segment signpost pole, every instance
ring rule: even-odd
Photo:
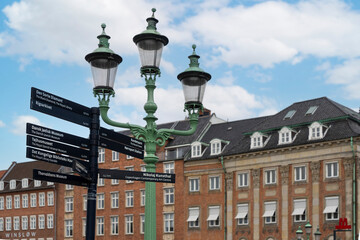
[[[87,202],[86,239],[87,240],[95,240],[95,231],[96,227],[95,223],[96,217],[96,199],[98,172],[98,157],[99,135],[100,124],[99,115],[100,115],[99,108],[93,107],[91,110],[91,116],[90,139],[90,154],[89,173],[91,181],[88,187]]]

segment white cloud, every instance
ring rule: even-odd
[[[0,120],[0,127],[5,127],[6,126],[4,122]]]
[[[33,116],[25,115],[20,116],[16,117],[12,123],[13,127],[10,131],[16,135],[25,135],[26,133],[26,123],[31,123],[39,125],[41,125],[40,120]]]
[[[326,83],[333,84],[343,86],[344,94],[346,98],[353,99],[360,99],[360,94],[359,96],[360,88],[360,58],[346,61],[342,64],[334,66],[333,68],[327,70],[325,74],[327,78]]]

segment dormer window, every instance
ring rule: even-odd
[[[228,145],[228,142],[220,140],[221,139],[214,139],[210,141],[211,153],[211,155],[217,155],[221,153],[224,148],[227,143]]]
[[[4,182],[2,181],[0,181],[0,190],[4,190]]]
[[[34,186],[37,187],[41,186],[41,181],[39,180],[34,180]]]
[[[295,139],[298,133],[298,132],[295,131],[287,127],[283,127],[279,132],[279,139],[278,144],[283,144],[292,143]]]
[[[27,188],[28,186],[28,180],[29,179],[25,178],[23,179],[22,180],[22,188]]]
[[[191,144],[191,157],[201,157],[207,145],[208,144],[206,144],[199,142],[195,142]]]
[[[251,149],[264,147],[268,141],[270,137],[264,134],[259,132],[256,132],[252,134],[251,139]]]
[[[319,106],[311,106],[307,111],[305,115],[313,115],[314,114],[318,107]]]
[[[10,189],[15,189],[16,187],[16,180],[10,180]]]
[[[291,110],[285,115],[284,120],[287,119],[291,119],[294,115],[296,112],[296,110]]]
[[[322,139],[325,135],[328,129],[328,127],[318,122],[313,122],[309,127],[309,138],[307,139],[311,140]]]

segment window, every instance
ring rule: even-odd
[[[104,217],[99,217],[95,218],[97,219],[97,235],[99,236],[104,235]]]
[[[104,209],[105,205],[105,194],[103,193],[99,193],[101,194],[97,194],[97,209]]]
[[[112,161],[119,161],[119,152],[113,151],[112,152]]]
[[[15,195],[14,198],[14,208],[16,209],[20,208],[20,195]]]
[[[283,120],[287,119],[291,119],[294,115],[296,112],[296,110],[291,110],[288,112],[287,113],[284,118]]]
[[[10,217],[6,217],[6,231],[11,231],[12,227],[12,218]]]
[[[175,172],[174,169],[174,162],[167,162],[169,163],[164,163],[164,173],[169,173],[173,174]]]
[[[293,130],[287,127],[283,127],[278,133],[279,133],[279,137],[278,144],[285,144],[292,143],[295,139],[297,134],[298,133]]]
[[[36,207],[37,203],[37,199],[36,201],[37,196],[36,193],[32,193],[31,195],[30,193],[30,207]]]
[[[272,169],[273,170],[265,170],[265,184],[276,184],[276,170]]]
[[[0,181],[0,190],[4,190],[4,182],[2,181]]]
[[[221,151],[221,141],[219,139],[215,139],[211,141],[210,144],[211,151],[211,155],[216,155],[220,153]]]
[[[118,235],[119,231],[119,217],[117,216],[112,216],[110,217],[111,225],[111,235]]]
[[[0,231],[4,231],[4,219],[2,216],[0,219]]]
[[[174,204],[174,188],[165,188],[164,191],[164,203],[165,205],[170,204]]]
[[[145,191],[146,190],[142,189],[140,191],[140,196],[141,200],[140,198],[140,204],[141,206],[145,206],[146,199],[145,195],[146,197],[145,192]]]
[[[251,140],[251,144],[250,148],[253,149],[260,148],[265,146],[269,139],[269,137],[268,136],[264,134],[259,132],[256,132],[252,134],[250,138]]]
[[[145,215],[144,214],[140,214],[140,233],[143,234],[144,234],[145,224]]]
[[[28,195],[27,194],[23,194],[22,197],[22,207],[24,208],[28,208]]]
[[[69,220],[65,220],[65,237],[72,237],[73,235],[73,220],[71,219],[67,219]]]
[[[82,236],[85,237],[86,235],[86,218],[83,218],[82,221]]]
[[[189,216],[187,220],[189,228],[194,228],[199,227],[199,215],[200,209],[199,207],[195,207],[193,208],[189,208]]]
[[[65,200],[65,212],[73,212],[73,197],[66,197]]]
[[[202,155],[201,152],[201,143],[197,142],[196,142],[192,144],[191,151],[191,157],[200,157]]]
[[[6,209],[12,209],[12,196],[6,196]]]
[[[294,167],[295,177],[295,181],[306,181],[306,166],[296,166],[298,167]]]
[[[37,187],[41,186],[41,181],[39,180],[34,180],[34,186]]]
[[[248,175],[250,174],[246,173],[239,173],[238,176],[238,187],[247,187],[249,186],[248,179]]]
[[[235,218],[236,220],[237,218],[237,224],[240,225],[248,225],[249,223],[248,218],[248,214],[249,208],[247,203],[245,204],[238,204],[237,207],[237,214]]]
[[[43,193],[39,193],[39,206],[42,207],[40,206],[45,206],[45,193],[41,192]]]
[[[99,148],[98,155],[98,163],[104,163],[105,161],[105,149],[103,148]]]
[[[124,168],[126,169],[124,170],[130,171],[134,171],[134,167],[133,166],[129,166]],[[134,183],[134,181],[132,180],[127,180],[124,182],[129,183]]]
[[[52,229],[54,226],[54,221],[53,214],[48,214],[47,217],[47,227],[48,229]]]
[[[126,195],[125,198],[125,206],[128,207],[133,207],[134,203],[134,192],[132,191],[126,191],[125,194]]]
[[[41,229],[45,229],[45,216],[43,215],[39,215],[38,218],[38,228]]]
[[[55,185],[54,184],[54,182],[47,182],[47,186]]]
[[[105,184],[105,179],[100,177],[100,175],[98,175],[98,181],[97,186],[104,186]]]
[[[125,234],[133,234],[133,215],[128,215],[126,216],[125,217]]]
[[[27,230],[28,228],[28,217],[26,216],[22,216],[21,222],[22,226],[22,230]]]
[[[4,210],[4,197],[0,197],[0,210]]]
[[[263,216],[265,220],[265,224],[269,224],[276,223],[276,202],[265,202],[264,207],[265,205],[265,211],[263,215]]]
[[[27,178],[23,178],[25,179],[22,179],[22,188],[28,188],[28,182],[29,182]]]
[[[65,190],[73,190],[74,188],[74,186],[69,184],[66,184],[65,186]]]
[[[30,229],[36,229],[36,216],[35,215],[31,215],[30,218]]]
[[[191,192],[195,192],[199,191],[199,183],[200,179],[198,178],[192,178],[194,179],[189,179],[189,191]]]
[[[16,187],[16,180],[10,180],[10,189],[15,189]]]
[[[145,165],[141,165],[140,168],[141,168],[141,172],[146,172],[146,166]]]
[[[134,157],[129,155],[126,155],[126,159],[129,160],[134,159]]]
[[[317,106],[313,106],[309,107],[309,108],[306,113],[305,115],[313,115],[317,109],[319,107]]]
[[[174,232],[174,213],[165,213],[164,216],[164,233],[170,233]]]
[[[313,122],[309,127],[309,134],[308,139],[311,140],[322,139],[326,134],[329,127],[318,122]]]
[[[326,220],[338,220],[339,218],[339,197],[337,196],[333,196],[335,197],[326,197],[325,200],[325,208],[323,212],[325,215]]]
[[[329,162],[331,163],[326,163],[326,178],[337,178],[339,175],[338,166],[338,162]]]
[[[119,179],[111,179],[111,185],[118,185],[119,183]]]
[[[210,227],[216,227],[220,226],[220,220],[219,216],[220,212],[220,206],[210,206],[208,210],[208,214],[209,214],[207,219],[209,228]]]
[[[118,208],[119,206],[119,192],[115,192],[111,193],[111,208]]]
[[[210,176],[209,179],[209,189],[212,190],[219,190],[220,188],[220,177],[218,176]]]
[[[13,218],[13,230],[20,230],[20,218],[17,216]]]
[[[87,195],[83,195],[83,210],[86,211],[87,209]]]
[[[48,206],[53,206],[54,204],[54,192],[47,192],[47,200]]]
[[[306,221],[306,199],[298,199],[293,201],[294,209],[292,213],[292,216],[294,216],[294,222],[302,222]]]

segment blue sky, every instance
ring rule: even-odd
[[[136,47],[131,38],[146,28],[145,19],[150,16],[152,7],[157,7],[158,31],[169,38],[169,43],[164,50],[161,65],[162,76],[157,81],[155,99],[158,106],[157,116],[160,123],[184,119],[182,90],[176,75],[188,67],[192,43],[197,44],[197,52],[200,56],[200,66],[212,75],[205,94],[204,105],[225,120],[235,120],[273,114],[295,102],[326,96],[355,110],[360,108],[360,2],[356,0],[306,0],[302,1],[220,0],[196,1],[164,0],[153,1],[143,0],[77,0],[25,0],[15,1],[1,0],[0,5],[0,77],[2,85],[0,123],[0,169],[7,169],[12,161],[25,162],[25,123],[31,122],[84,137],[88,137],[88,129],[30,110],[30,88],[35,87],[87,106],[98,106],[92,94],[92,80],[90,68],[83,57],[97,47],[97,37],[101,32],[100,23],[107,23],[106,33],[111,36],[110,47],[124,59],[119,67],[115,86],[116,96],[110,103],[110,115],[114,120],[135,123],[143,125],[145,94],[144,82],[139,73],[139,59]]]

